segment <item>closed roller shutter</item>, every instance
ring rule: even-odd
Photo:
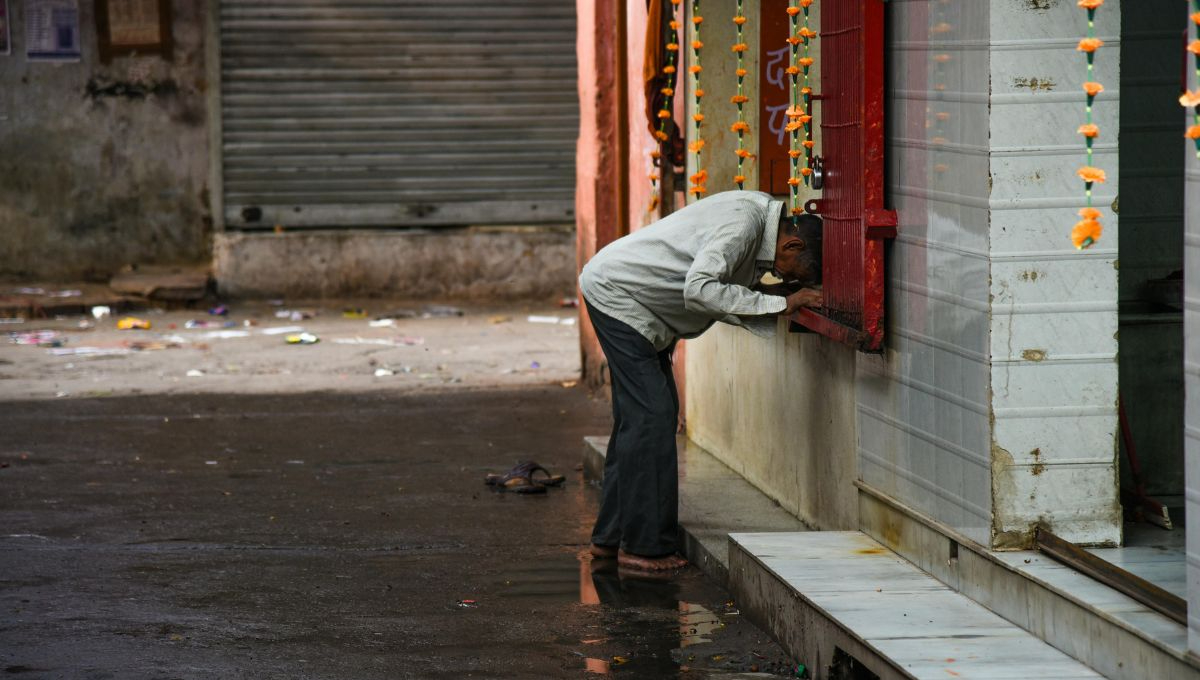
[[[561,0],[508,0],[486,3],[457,0],[219,0],[224,218],[229,228],[375,226],[548,223],[573,221],[574,152],[578,123],[575,47],[575,3]]]

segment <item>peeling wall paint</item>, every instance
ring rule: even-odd
[[[0,279],[103,280],[126,264],[206,263],[211,255],[206,181],[208,162],[204,68],[204,22],[206,2],[174,2],[174,62],[155,57],[118,58],[110,66],[98,63],[93,1],[80,0],[83,59],[80,63],[29,63],[24,56],[23,2],[11,3],[13,54],[0,57],[0,220]]]

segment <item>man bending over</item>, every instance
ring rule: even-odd
[[[687,564],[678,554],[677,512],[678,492],[676,435],[679,406],[671,359],[677,339],[698,337],[716,321],[742,326],[761,335],[775,331],[775,316],[822,304],[820,291],[794,286],[820,283],[821,219],[813,215],[785,216],[783,202],[761,192],[729,191],[700,200],[602,249],[583,268],[579,283],[588,313],[608,363],[611,378],[614,425],[607,451],[601,505],[591,538],[593,556],[618,558],[620,564],[643,570],[669,570]],[[785,282],[774,287],[761,286],[761,277],[770,270]]]

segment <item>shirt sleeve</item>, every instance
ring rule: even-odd
[[[684,287],[684,304],[688,311],[707,314],[715,318],[730,316],[757,316],[780,313],[786,310],[787,303],[784,297],[764,294],[730,281],[744,259],[754,257],[760,236],[758,225],[748,219],[739,224],[731,225],[718,231],[717,235],[703,246],[687,272]]]

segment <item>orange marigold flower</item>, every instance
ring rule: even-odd
[[[814,59],[811,57],[801,57],[797,63],[801,66],[806,68],[811,66],[814,62]]]
[[[786,38],[786,42],[792,45],[798,45],[803,41],[800,38],[793,36]]]
[[[787,108],[785,113],[788,118],[797,118],[805,114],[805,110],[798,106],[792,106]]]
[[[807,167],[800,169],[801,174],[806,177],[811,175],[812,173],[812,169]]]
[[[798,178],[792,177],[787,180],[787,183],[791,186],[798,186],[802,181]]]
[[[699,139],[689,143],[688,148],[690,152],[695,153],[699,153],[706,143],[704,139]]]
[[[1106,180],[1106,174],[1104,170],[1090,166],[1085,166],[1077,169],[1077,175],[1087,183],[1104,183]]]
[[[807,27],[802,27],[799,32],[799,35],[803,38],[807,39],[816,38],[818,35],[818,33]]]
[[[689,188],[689,193],[698,195],[700,194],[707,193],[706,187],[702,185],[697,185]]]
[[[658,173],[650,173],[648,176],[651,181],[656,181],[660,178]]]
[[[1200,139],[1200,125],[1193,125],[1188,127],[1185,133],[1185,137],[1189,139],[1195,140]]]
[[[748,45],[745,43],[739,43],[732,46],[731,50],[734,52],[744,52],[748,49]]]
[[[745,149],[738,149],[735,151],[735,155],[742,159],[746,159],[751,157],[752,155],[750,151]]]
[[[943,53],[935,56],[934,60],[939,63],[948,63],[953,57],[949,54]]]
[[[1099,218],[1102,214],[1100,210],[1090,207],[1080,208],[1078,212],[1079,216],[1084,219],[1090,219],[1094,220]]]
[[[689,68],[689,72],[694,74],[699,73],[703,70],[701,65],[691,65]]]
[[[674,88],[663,88],[659,91],[663,94],[668,97],[673,96],[674,92]]]
[[[699,88],[694,91],[694,95],[697,99],[702,98],[705,94],[705,90]]]
[[[813,116],[806,114],[805,115],[801,115],[798,119],[802,124],[806,125],[811,122]]]
[[[1186,90],[1185,94],[1180,96],[1179,100],[1180,104],[1186,107],[1191,107],[1200,106],[1200,88],[1195,91]]]
[[[813,1],[814,0],[799,0],[799,5],[806,8],[812,5]]]
[[[936,115],[937,120],[945,122],[949,120],[951,116],[949,112],[938,112]]]
[[[671,42],[666,45],[666,49],[669,51],[676,51],[680,48],[678,43]]]
[[[691,46],[694,50],[699,50],[704,46],[701,40],[697,40],[692,41]]]
[[[799,75],[800,71],[799,67],[793,66],[788,66],[785,72],[791,75]]]
[[[691,183],[695,184],[702,184],[706,182],[708,178],[708,172],[705,168],[695,173],[690,176]]]
[[[1098,241],[1102,234],[1103,230],[1102,225],[1097,221],[1093,219],[1086,219],[1077,223],[1074,227],[1071,234],[1071,238],[1074,245],[1077,249],[1084,249],[1089,247]]]
[[[1089,96],[1094,97],[1103,92],[1104,90],[1103,85],[1097,82],[1085,82],[1083,85],[1083,89]]]
[[[664,66],[663,71],[664,74],[674,74],[676,71],[676,67],[673,65]]]
[[[1078,0],[1077,5],[1078,7],[1088,9],[1096,9],[1104,4],[1104,0]]]
[[[733,95],[730,99],[731,103],[739,104],[743,104],[749,101],[749,97],[742,95]]]
[[[671,0],[672,4],[677,5],[681,4],[681,0]]]
[[[1196,12],[1190,15],[1191,20],[1198,25],[1200,25],[1200,12]]]
[[[1188,44],[1186,50],[1194,54],[1200,55],[1200,40],[1193,40]]]
[[[748,73],[749,72],[745,69],[744,68],[740,68],[736,69],[735,74],[738,77],[745,77]]]
[[[810,95],[814,92],[813,91],[811,87],[802,87],[800,91],[802,95]]]
[[[734,16],[732,20],[734,24],[740,25],[744,25],[747,21],[747,17],[739,15],[740,16]]]
[[[798,120],[789,122],[785,126],[785,131],[792,132],[802,129],[804,124]]]
[[[670,118],[672,113],[668,110],[664,109],[657,112],[657,118],[663,119]]]
[[[801,9],[797,6],[789,6],[786,10],[790,16],[795,16],[800,13]]]
[[[1089,138],[1095,138],[1099,136],[1100,131],[1098,125],[1094,124],[1086,124],[1080,126],[1077,131],[1077,133]]]
[[[815,142],[811,140],[807,140],[803,142],[803,146],[808,149],[810,149],[814,148],[815,144]]]
[[[803,154],[803,152],[799,150],[789,150],[788,153],[789,157],[795,159],[800,158]]]
[[[791,208],[791,214],[797,216],[805,214],[805,210],[801,207]]]
[[[738,184],[742,184],[746,181],[746,177],[743,175],[736,175],[733,177],[733,181]]]
[[[730,130],[735,132],[744,133],[748,133],[750,130],[749,124],[744,121],[737,121],[731,125]]]
[[[660,131],[655,131],[654,135],[657,140],[664,142],[668,141],[669,137],[664,131],[658,130]]]
[[[680,25],[677,21],[673,20],[668,23],[672,31],[673,30],[678,30]]]
[[[953,26],[946,22],[940,22],[931,28],[931,32],[935,34],[940,34],[949,32],[953,30]]]
[[[692,22],[697,25],[701,24],[704,20],[703,17],[699,16],[696,16],[692,17]]]
[[[704,114],[696,113],[698,114],[693,114],[692,118],[698,123],[702,122],[705,119]]]
[[[1077,50],[1083,52],[1092,53],[1104,45],[1103,41],[1097,38],[1083,38],[1078,42]]]

